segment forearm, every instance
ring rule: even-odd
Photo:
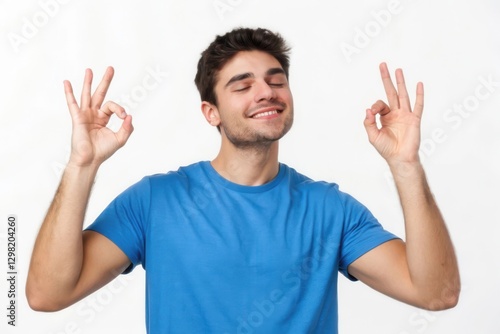
[[[34,246],[26,287],[27,294],[35,299],[48,296],[57,300],[59,295],[63,296],[69,294],[76,284],[80,275],[83,261],[82,230],[85,213],[92,186],[97,171],[97,167],[77,167],[69,164],[64,173],[60,184],[53,201],[43,222]]]
[[[395,181],[404,214],[406,234],[406,253],[409,272],[413,284],[429,308],[438,308],[444,304],[449,303],[451,299],[457,299],[460,287],[460,281],[456,257],[452,243],[443,218],[429,188],[423,168],[419,162],[413,163],[394,163],[389,165]]]

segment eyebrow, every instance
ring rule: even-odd
[[[256,76],[252,73],[248,72],[246,73],[238,74],[232,77],[225,85],[225,87],[227,87],[233,83],[239,81],[244,80],[248,78],[253,78]],[[277,68],[273,68],[269,69],[266,73],[266,76],[272,76],[277,74],[281,74],[285,75],[285,71],[281,68],[279,67]]]

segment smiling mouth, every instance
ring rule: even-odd
[[[252,118],[260,118],[277,114],[282,111],[276,110],[272,110],[270,111],[269,111],[258,113],[252,116]]]

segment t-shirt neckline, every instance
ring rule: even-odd
[[[200,164],[205,171],[208,175],[210,179],[216,182],[222,186],[228,189],[239,192],[256,193],[268,191],[278,185],[284,177],[285,173],[286,166],[279,162],[279,170],[277,175],[270,181],[262,185],[254,186],[250,186],[238,184],[228,180],[223,177],[215,170],[210,161],[202,161]]]

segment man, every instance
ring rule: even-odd
[[[181,167],[178,171],[146,177],[117,197],[89,228],[82,233],[83,220],[92,184],[99,166],[127,141],[133,130],[131,117],[115,102],[102,103],[114,73],[109,67],[95,93],[91,95],[92,72],[87,69],[80,105],[76,103],[70,83],[65,81],[65,91],[73,123],[72,152],[58,190],[41,228],[34,248],[27,284],[27,294],[30,305],[34,310],[55,311],[68,306],[100,288],[121,273],[131,271],[135,265],[142,264],[146,271],[146,313],[148,333],[337,333],[337,271],[354,280],[358,279],[384,294],[417,307],[434,310],[452,307],[457,303],[460,286],[456,258],[445,224],[429,190],[418,156],[421,117],[423,109],[423,85],[418,83],[416,102],[412,112],[401,69],[396,71],[397,90],[393,85],[386,65],[381,63],[380,70],[389,105],[379,100],[367,111],[364,123],[370,141],[390,166],[399,194],[405,218],[406,243],[385,231],[367,209],[349,195],[340,192],[337,185],[313,181],[278,161],[278,140],[287,133],[293,123],[293,100],[288,82],[289,50],[282,37],[267,30],[240,28],[219,37],[202,53],[195,81],[202,99],[201,110],[208,123],[220,130],[221,148],[215,159]],[[113,113],[124,121],[116,134],[105,127]],[[381,127],[377,127],[376,116],[380,117]]]

